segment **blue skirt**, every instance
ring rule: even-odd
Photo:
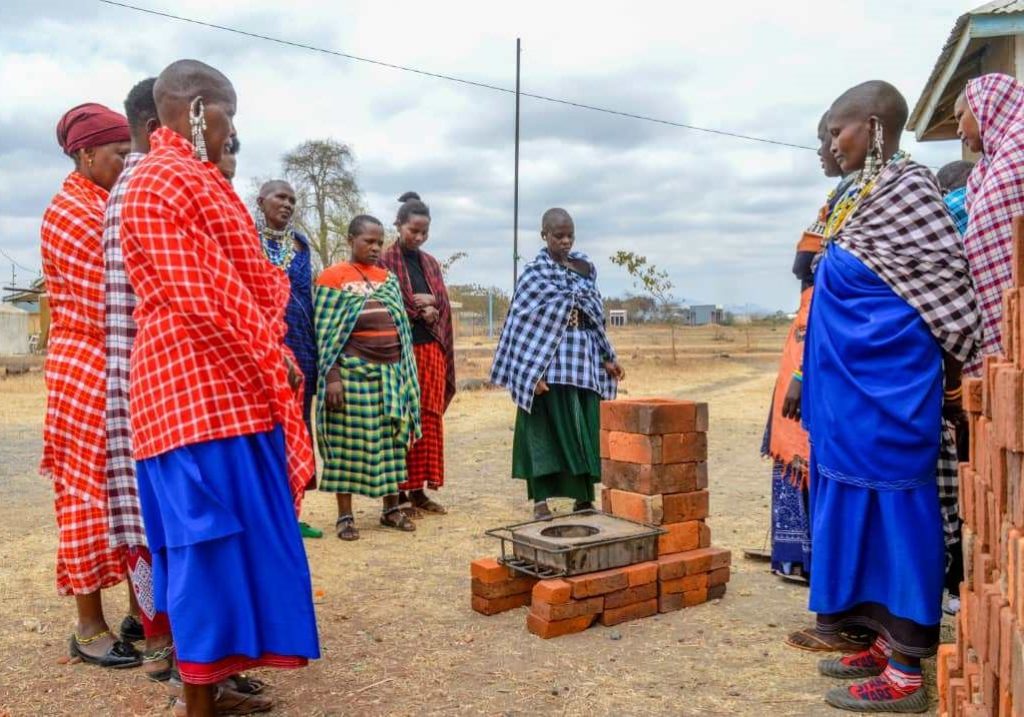
[[[185,446],[137,463],[140,501],[153,560],[154,603],[157,609],[168,612],[183,680],[195,684],[212,684],[239,670],[257,666],[297,667],[320,656],[309,569],[288,486],[283,431],[277,426],[273,431]]]
[[[860,625],[881,632],[897,651],[916,658],[931,655],[938,644],[945,562],[943,528],[937,485],[943,374],[941,349],[918,312],[854,255],[832,244],[818,266],[805,346],[803,412],[812,445],[810,468],[810,500],[812,547],[810,609],[818,613],[819,628],[829,632]]]

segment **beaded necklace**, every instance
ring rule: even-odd
[[[270,263],[287,273],[295,254],[295,247],[290,226],[282,230],[275,230],[267,226],[261,229],[260,238],[263,251]]]
[[[877,185],[878,179],[886,167],[893,163],[909,158],[908,154],[902,150],[895,153],[888,161],[869,175],[862,170],[843,195],[836,203],[826,224],[824,234],[824,238],[827,243],[838,233],[860,205],[874,190]]]

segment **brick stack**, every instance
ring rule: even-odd
[[[531,601],[531,593],[538,579],[517,573],[491,557],[471,562],[471,577],[472,609],[481,614],[490,616],[513,609],[529,605]]]
[[[601,411],[602,501],[604,511],[615,516],[659,526],[668,532],[659,538],[658,559],[618,568],[569,577],[541,580],[520,576],[491,558],[472,562],[472,609],[488,616],[529,605],[527,627],[530,632],[546,639],[582,632],[598,622],[606,627],[696,605],[724,596],[730,575],[731,552],[711,546],[710,528],[705,523],[708,513],[707,435],[708,415],[707,404],[659,399],[603,402]]]
[[[669,612],[724,596],[730,573],[731,554],[727,551],[711,548],[711,532],[705,521],[709,511],[707,455],[708,404],[664,399],[639,399],[604,402],[601,409],[602,505],[604,512],[624,518],[659,526],[668,532],[659,538],[658,602],[660,612]]]
[[[964,381],[964,406],[971,424],[970,461],[960,466],[960,512],[964,522],[963,535],[965,581],[961,588],[961,610],[957,619],[957,644],[940,647],[937,666],[940,715],[972,717],[979,716],[1024,717],[1024,513],[1024,334],[1021,329],[1024,307],[1024,219],[1018,218],[1014,225],[1014,288],[1005,293],[1002,335],[1006,355],[986,357],[982,378]]]

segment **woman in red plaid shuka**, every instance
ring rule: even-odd
[[[52,315],[45,372],[48,394],[41,473],[53,480],[59,538],[57,556],[57,585],[60,595],[75,595],[78,618],[69,646],[71,656],[103,667],[134,667],[141,664],[141,655],[130,645],[111,634],[103,613],[101,590],[122,582],[127,577],[124,550],[109,545],[105,464],[105,369],[102,229],[108,193],[120,174],[129,148],[130,132],[125,118],[101,105],[89,103],[70,109],[57,124],[57,139],[63,151],[76,163],[44,214],[41,231],[42,264]]]
[[[450,305],[440,265],[434,257],[421,250],[428,237],[431,218],[429,209],[416,192],[407,192],[398,199],[401,203],[395,224],[399,232],[399,240],[385,251],[382,263],[398,277],[405,306],[410,318],[421,393],[422,438],[414,443],[407,456],[407,481],[400,485],[404,504],[406,492],[414,518],[422,513],[445,514],[445,508],[427,496],[424,489],[438,490],[444,485],[444,439],[443,416],[455,393],[453,334]]]

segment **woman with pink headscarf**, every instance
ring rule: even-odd
[[[956,102],[955,115],[958,122],[958,135],[970,151],[983,154],[971,174],[967,186],[968,229],[963,239],[982,316],[983,328],[982,351],[965,366],[964,374],[978,376],[983,355],[1002,352],[1001,335],[1003,292],[1012,286],[1012,224],[1014,217],[1024,215],[1024,85],[1005,74],[989,74],[970,81]]]

